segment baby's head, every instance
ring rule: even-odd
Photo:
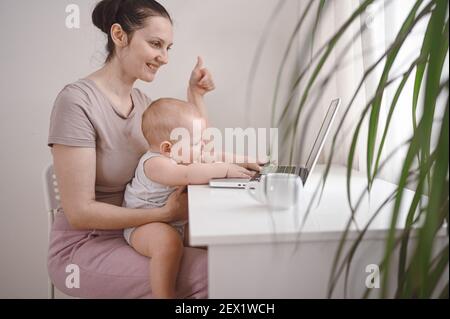
[[[189,150],[183,149],[183,151],[189,151],[189,161],[191,162],[197,159],[201,151],[201,147],[202,143],[201,134],[205,126],[205,122],[198,110],[193,104],[173,98],[162,98],[152,102],[144,112],[142,118],[142,131],[152,151],[157,151],[166,156],[174,158],[177,162],[186,161],[186,157],[181,161],[182,154],[174,154],[172,149],[175,143],[180,141],[170,139],[171,132],[175,129],[180,128],[184,128],[190,133]],[[195,120],[200,121],[201,125],[201,129],[200,136],[193,136],[193,124]]]

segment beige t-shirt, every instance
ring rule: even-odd
[[[64,87],[57,97],[51,114],[48,145],[59,144],[70,146],[96,148],[96,180],[95,184],[96,200],[116,205],[121,207],[125,187],[131,181],[140,158],[148,150],[148,145],[141,131],[141,124],[142,114],[151,101],[147,96],[138,89],[134,88],[131,95],[133,103],[133,107],[128,117],[124,117],[102,92],[91,79],[82,79]]]

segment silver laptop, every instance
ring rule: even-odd
[[[305,166],[280,166],[271,164],[263,166],[260,172],[256,173],[251,179],[244,179],[232,178],[228,179],[224,178],[218,179],[212,179],[208,182],[210,187],[221,188],[245,188],[248,181],[259,181],[262,175],[270,173],[287,173],[299,175],[303,183],[306,184],[308,177],[313,170],[316,164],[329,132],[336,115],[341,102],[340,98],[332,100],[317,136],[315,140]]]

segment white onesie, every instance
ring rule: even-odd
[[[126,187],[122,206],[130,208],[155,208],[164,206],[166,203],[170,194],[178,188],[157,183],[151,180],[145,175],[144,168],[144,163],[149,159],[162,155],[159,153],[147,151],[140,159],[136,168],[134,177],[130,183]],[[182,221],[178,221],[170,223],[180,234],[183,239],[184,237],[184,227],[187,222],[186,220]],[[127,242],[130,244],[130,236],[136,227],[124,229],[124,236]]]

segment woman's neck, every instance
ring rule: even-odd
[[[124,71],[119,63],[116,58],[114,58],[108,62],[100,69],[87,77],[97,82],[103,89],[108,91],[119,99],[124,100],[129,98],[135,81],[137,80],[131,77]]]

